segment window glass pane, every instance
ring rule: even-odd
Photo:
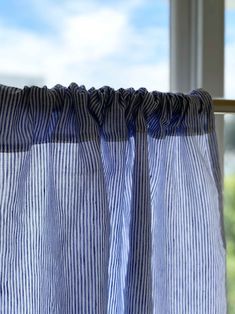
[[[121,87],[125,88],[132,87],[136,88],[145,87],[149,90],[155,90],[168,91],[169,84],[169,0],[121,0],[117,1],[111,0],[43,0],[39,1],[25,0],[18,1],[14,0],[0,1],[0,36],[1,40],[0,59],[0,83],[18,85],[31,84],[46,85],[51,87],[58,83],[67,86],[73,81],[80,85],[84,85],[88,88],[93,86],[97,88],[108,85],[116,89]]]
[[[235,313],[235,114],[225,114],[225,126],[224,141],[225,145],[224,164],[224,210],[225,228],[227,247],[227,267],[228,301],[228,313],[231,314]],[[225,3],[225,73],[225,97],[228,98],[235,99],[235,90],[234,79],[233,79],[235,71],[235,0],[226,0]]]
[[[228,299],[228,314],[232,314],[235,313],[235,115],[231,114],[226,114],[225,117],[224,139],[225,143],[224,164],[224,215],[225,231],[227,246],[227,277]]]

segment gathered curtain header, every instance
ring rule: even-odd
[[[58,84],[52,88],[32,86],[21,89],[0,85],[0,272],[0,312],[4,313],[111,314],[197,313],[204,314],[226,314],[226,244],[224,236],[222,184],[212,102],[211,96],[205,90],[197,89],[188,94],[164,93],[156,91],[148,92],[146,88],[136,90],[132,88],[115,90],[109,86],[87,89],[72,82],[68,88]]]
[[[71,83],[67,88],[57,83],[53,88],[33,86],[26,86],[22,89],[3,85],[0,84],[0,151],[21,151],[29,149],[31,145],[50,142],[78,142],[92,140],[102,136],[106,141],[119,141],[127,139],[137,132],[145,132],[155,138],[163,138],[168,135],[190,135],[208,133],[214,129],[214,121],[212,99],[209,93],[202,89],[197,89],[187,94],[154,91],[150,92],[142,87],[136,90],[132,87],[127,89],[121,88],[117,90],[105,85],[97,90],[93,87],[87,90],[84,85],[79,86],[75,83]]]

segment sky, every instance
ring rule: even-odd
[[[58,83],[67,86],[73,81],[88,88],[93,86],[97,88],[107,85],[117,88],[122,88],[132,87],[136,88],[145,87],[149,90],[169,91],[169,0],[85,0],[20,0],[0,0],[0,38],[1,42],[0,55],[0,83],[4,81],[8,84],[14,76],[20,84],[34,82],[38,85],[52,87]],[[235,0],[227,0],[226,22],[229,26],[226,32],[225,67],[225,93],[235,97],[232,84],[232,74],[235,70],[235,62],[232,56],[235,55]]]
[[[235,14],[235,0],[228,0],[225,2],[226,4],[225,19],[225,85],[225,89],[224,93],[226,98],[235,98],[235,86],[233,78],[234,77],[235,69]]]
[[[51,87],[59,82],[64,85],[68,85],[73,82],[90,87],[101,87],[105,85],[109,85],[115,88],[130,87],[138,88],[144,86],[153,90],[168,90],[168,65],[169,39],[168,26],[169,5],[167,0],[132,0],[126,1],[100,0],[69,0],[65,1],[59,0],[23,0],[19,1],[13,0],[7,1],[0,1],[0,37],[1,41],[0,58],[0,78],[17,75],[21,76],[38,77],[38,81],[42,81]]]

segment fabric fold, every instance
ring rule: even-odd
[[[211,314],[226,314],[226,248],[223,230],[222,184],[211,96],[204,89],[198,89],[186,94],[176,93],[148,92],[146,88],[114,89],[108,86],[97,89],[71,83],[68,88],[58,84],[52,88],[32,86],[21,89],[0,84],[0,313],[7,314]]]
[[[120,89],[116,90],[108,86],[104,86],[98,89],[92,88],[88,89],[83,85],[79,86],[75,82],[66,87],[58,84],[52,88],[32,86],[25,86],[23,89],[0,85],[0,119],[1,123],[0,136],[0,151],[25,151],[35,144],[51,142],[80,142],[102,137],[109,141],[117,141],[127,139],[138,132],[146,132],[154,138],[163,138],[168,135],[188,135],[208,133],[213,130],[212,103],[211,96],[203,89],[194,90],[188,94],[176,93],[164,93],[156,91],[149,92],[146,88],[142,87],[136,90],[134,88]],[[8,125],[7,129],[4,125]]]

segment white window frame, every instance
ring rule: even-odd
[[[194,88],[203,87],[214,97],[224,97],[224,11],[225,7],[224,0],[170,0],[170,90],[174,92],[188,92]],[[221,171],[223,177],[224,161],[224,115],[216,115],[215,119],[217,136],[219,149],[219,154]]]
[[[224,23],[225,7],[224,0],[170,0],[170,90],[173,92],[182,92],[186,93],[193,89],[202,87],[208,91],[213,97],[217,98],[224,97]],[[219,159],[222,177],[224,177],[224,114],[215,115],[216,132],[219,151]],[[224,226],[222,226],[223,237],[225,237],[224,230]],[[223,218],[223,211],[220,216]],[[223,187],[223,179],[222,181],[222,189]]]
[[[214,97],[224,97],[224,23],[225,7],[224,0],[170,0],[170,90],[173,92],[184,92],[186,93],[195,88],[203,87]],[[224,115],[215,115],[216,131],[218,141],[221,172],[223,178],[224,172]]]

